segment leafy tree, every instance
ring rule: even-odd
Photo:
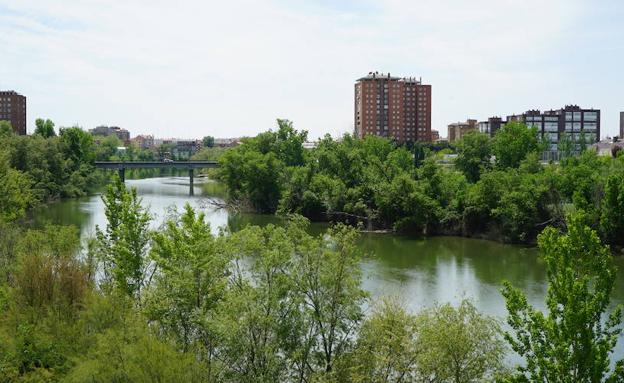
[[[96,226],[96,233],[99,249],[99,256],[102,262],[106,280],[125,293],[131,296],[140,297],[140,293],[145,283],[146,272],[149,264],[146,254],[149,238],[149,225],[151,218],[148,212],[141,205],[141,200],[137,195],[136,189],[128,190],[120,179],[115,176],[113,182],[102,197],[104,203],[107,222],[106,230],[102,231]]]
[[[73,168],[76,169],[82,164],[91,164],[94,159],[93,146],[93,137],[87,132],[86,132],[79,127],[72,127],[68,128],[60,128],[60,136],[63,147],[63,151],[66,157],[67,158],[73,161]]]
[[[416,381],[419,376],[417,360],[419,354],[427,351],[418,349],[417,341],[418,335],[418,322],[415,316],[410,314],[395,300],[385,299],[375,307],[372,315],[364,321],[360,330],[355,348],[346,361],[348,373],[342,373],[349,376],[347,380],[354,383],[359,382],[394,382],[399,383]]]
[[[490,168],[491,147],[490,140],[488,136],[482,133],[476,132],[471,132],[461,138],[457,145],[458,156],[455,160],[455,166],[465,175],[469,182],[476,182],[480,177],[481,172]]]
[[[214,145],[214,137],[212,136],[205,136],[202,141],[204,149],[205,148],[212,148]]]
[[[31,181],[25,173],[10,168],[6,154],[0,152],[0,222],[12,222],[22,217],[25,213],[27,208],[33,204],[33,196],[31,190]]]
[[[606,181],[600,219],[600,223],[603,234],[609,243],[615,244],[620,246],[624,245],[624,239],[622,235],[624,232],[624,174],[610,174]]]
[[[503,127],[497,131],[492,143],[492,152],[496,158],[496,163],[499,168],[517,168],[528,153],[538,151],[539,148],[537,136],[537,128],[533,126],[530,128],[520,122],[509,122]]]
[[[10,122],[5,120],[0,120],[0,137],[4,136],[8,136],[13,135],[14,131]]]
[[[459,382],[479,382],[492,380],[504,371],[505,343],[501,336],[500,325],[496,319],[482,315],[470,301],[463,300],[459,306],[455,308],[448,304],[427,309],[417,315],[416,320],[418,328],[417,349],[422,351],[416,355],[417,370],[424,381]]]
[[[624,361],[617,362],[615,371],[609,372],[609,356],[613,351],[620,333],[622,307],[617,307],[603,323],[615,282],[616,270],[609,249],[601,244],[596,232],[586,226],[582,213],[568,217],[568,233],[562,235],[550,226],[538,238],[539,247],[546,266],[549,285],[546,299],[547,315],[528,305],[526,295],[506,282],[502,291],[509,314],[507,321],[513,332],[505,335],[513,350],[526,359],[526,365],[518,366],[515,381],[548,382],[621,382],[624,375]]]
[[[359,258],[355,243],[358,236],[354,228],[342,225],[338,225],[329,231],[330,247],[318,241],[304,241],[297,251],[298,257],[295,263],[298,274],[296,278],[298,288],[302,294],[304,307],[303,316],[309,320],[314,341],[310,350],[305,350],[311,357],[307,363],[314,371],[330,373],[334,367],[335,360],[350,347],[358,325],[362,319],[361,305],[365,302],[367,295],[361,288],[361,272],[359,266]],[[301,225],[295,230],[302,230]]]
[[[292,353],[294,345],[290,342],[298,315],[298,307],[294,298],[296,286],[292,277],[292,265],[293,245],[285,229],[270,225],[265,228],[250,227],[233,234],[229,245],[234,257],[234,265],[229,290],[219,310],[215,327],[220,334],[223,346],[218,358],[224,361],[223,377],[225,382],[263,382],[286,381],[290,371],[287,357]],[[248,256],[255,260],[247,273],[242,266]]]
[[[207,322],[226,293],[229,257],[224,250],[224,238],[216,238],[212,236],[209,225],[204,220],[204,213],[197,213],[187,204],[182,215],[167,221],[162,229],[154,234],[151,255],[156,267],[153,289],[148,292],[145,308],[148,318],[156,322],[169,339],[175,339],[180,348],[185,352],[194,351],[210,367],[217,350],[215,335]],[[208,367],[209,372],[214,370]]]
[[[34,134],[38,134],[44,138],[49,138],[55,136],[56,136],[56,134],[54,130],[54,124],[51,120],[47,119],[45,120],[38,118],[40,119],[36,119],[35,123],[36,127]]]

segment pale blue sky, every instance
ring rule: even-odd
[[[150,132],[162,137],[184,137],[252,135],[275,126],[275,118],[290,118],[297,128],[309,130],[311,138],[353,130],[353,80],[374,69],[400,76],[416,76],[433,85],[433,128],[446,135],[446,124],[460,120],[518,113],[532,108],[547,109],[573,104],[602,109],[602,136],[618,134],[618,113],[624,109],[624,2],[617,0],[438,0],[434,1],[414,0],[341,1],[321,0],[138,1],[68,0],[58,1],[0,0],[0,89],[14,89],[28,97],[29,131],[37,117],[52,118],[59,126],[77,124],[89,129],[100,124],[117,125],[129,129],[133,135]]]

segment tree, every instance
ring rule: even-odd
[[[425,310],[416,317],[418,332],[416,347],[420,351],[416,356],[419,375],[429,382],[437,381],[458,383],[465,382],[479,382],[492,380],[504,371],[505,343],[501,336],[501,329],[497,320],[479,313],[475,306],[469,300],[463,300],[457,308],[453,307],[449,304],[438,306]]]
[[[480,177],[481,172],[488,169],[490,165],[491,149],[490,140],[488,136],[482,133],[476,132],[471,132],[461,138],[457,145],[458,156],[455,160],[455,165],[466,177],[469,182],[476,182]]]
[[[0,137],[4,136],[8,136],[14,133],[12,126],[10,122],[5,120],[0,120]]]
[[[223,363],[225,382],[271,382],[286,381],[291,372],[288,358],[292,353],[298,339],[293,334],[297,327],[296,322],[299,317],[295,282],[292,276],[294,243],[292,238],[284,228],[269,225],[265,228],[249,227],[231,235],[227,249],[232,253],[234,261],[229,289],[219,310],[215,325],[222,345],[219,358]],[[250,267],[244,267],[245,259],[255,259]]]
[[[536,127],[528,127],[524,124],[512,121],[507,123],[506,125],[497,131],[492,144],[492,151],[496,158],[496,163],[499,168],[517,168],[528,153],[539,150],[539,146],[537,137],[538,133]]]
[[[609,243],[615,244],[620,246],[624,245],[624,239],[622,235],[624,232],[624,174],[610,174],[606,181],[604,193],[604,198],[602,202],[600,221],[601,230],[604,236]]]
[[[127,294],[139,298],[141,290],[144,286],[146,273],[149,264],[146,254],[147,247],[149,240],[149,225],[151,218],[148,212],[141,205],[141,200],[137,195],[136,189],[128,190],[120,179],[115,176],[113,181],[102,198],[108,223],[104,232],[96,225],[96,235],[98,243],[100,257],[107,282],[111,282],[113,286]]]
[[[315,347],[304,351],[311,356],[307,364],[317,373],[331,373],[336,359],[349,349],[356,330],[363,317],[361,305],[365,302],[367,295],[361,288],[361,271],[359,265],[359,255],[356,245],[358,234],[354,228],[343,225],[337,225],[329,231],[330,244],[326,244],[322,239],[302,241],[296,252],[298,254],[295,264],[297,286],[302,296],[304,308],[303,316],[309,320],[308,327],[314,336],[309,339]],[[296,226],[293,234],[294,238],[306,236],[302,231],[306,226]]]
[[[546,300],[547,315],[530,306],[524,293],[505,282],[502,292],[509,312],[507,322],[514,333],[506,333],[505,337],[513,350],[526,360],[526,365],[518,366],[515,381],[548,382],[621,382],[624,376],[624,361],[617,362],[615,370],[610,372],[609,356],[613,351],[620,333],[622,308],[618,307],[605,319],[616,277],[616,270],[608,247],[602,245],[595,231],[585,225],[585,218],[581,212],[568,217],[568,233],[563,235],[550,226],[537,238],[542,257],[546,265],[549,285]]]
[[[202,141],[203,143],[203,147],[206,148],[212,148],[214,145],[214,137],[212,136],[205,136]]]
[[[73,171],[79,168],[81,164],[91,164],[94,159],[93,146],[93,137],[87,132],[86,132],[79,127],[72,127],[68,128],[60,128],[60,136],[63,147],[63,151],[67,158],[73,161]]]
[[[230,259],[224,251],[224,237],[214,238],[211,233],[210,227],[205,221],[204,213],[197,213],[186,203],[183,215],[168,220],[162,230],[154,233],[151,257],[156,266],[154,288],[148,292],[145,308],[148,318],[156,322],[163,332],[176,342],[184,352],[194,352],[210,367],[217,347],[214,333],[207,324],[207,319],[213,316],[217,305],[225,294],[227,285],[228,263]],[[208,368],[209,373],[214,369]]]
[[[38,118],[35,122],[36,128],[34,134],[38,134],[44,138],[49,138],[55,136],[56,136],[56,134],[54,130],[54,123],[49,119],[45,120]]]
[[[5,153],[0,152],[0,222],[11,222],[23,217],[27,208],[31,206],[34,202],[34,198],[31,188],[32,184],[30,178],[24,173],[9,167],[8,159]]]
[[[418,373],[417,355],[426,350],[419,350],[417,345],[418,329],[418,322],[415,316],[410,314],[395,300],[386,299],[375,307],[372,315],[364,321],[360,330],[355,348],[346,361],[349,380],[354,383],[365,382],[383,382],[404,383],[416,381]]]

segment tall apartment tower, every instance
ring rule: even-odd
[[[422,84],[421,79],[393,77],[389,74],[371,72],[366,76],[358,79],[355,84],[355,136],[361,138],[367,135],[374,135],[391,138],[400,143],[420,141],[430,142],[432,138],[431,131],[431,85]]]
[[[0,91],[0,120],[5,120],[10,122],[15,133],[21,135],[26,135],[26,97],[21,95],[14,91]]]
[[[624,112],[620,112],[620,128],[619,139],[624,140]]]

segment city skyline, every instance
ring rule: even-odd
[[[311,140],[328,133],[335,135],[353,132],[353,80],[370,71],[419,74],[433,86],[432,129],[445,133],[448,123],[465,120],[467,115],[483,120],[494,114],[511,115],[519,110],[548,109],[572,103],[602,110],[602,136],[619,134],[619,113],[624,107],[619,88],[624,80],[618,66],[622,59],[623,31],[618,24],[624,14],[624,6],[613,0],[598,3],[586,1],[519,2],[479,1],[466,5],[459,1],[423,2],[379,1],[375,2],[283,1],[248,2],[243,0],[217,4],[187,3],[185,7],[173,7],[163,3],[110,4],[106,2],[46,4],[28,0],[17,2],[0,0],[0,53],[4,59],[0,71],[0,89],[12,89],[28,97],[28,131],[33,132],[35,118],[51,118],[59,127],[77,124],[87,129],[103,124],[118,125],[137,135],[200,137],[207,135],[226,137],[252,135],[276,126],[275,118],[289,118],[297,129],[307,129]]]

